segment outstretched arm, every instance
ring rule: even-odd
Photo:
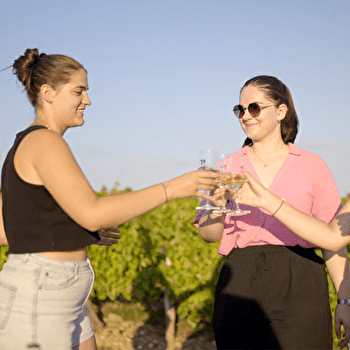
[[[61,136],[55,132],[43,129],[35,131],[27,136],[25,140],[27,149],[30,149],[30,155],[31,159],[27,160],[32,166],[42,183],[65,212],[76,222],[87,229],[93,231],[112,226],[116,226],[133,219],[153,209],[169,200],[197,196],[205,198],[211,198],[198,190],[208,190],[214,190],[216,186],[215,178],[219,177],[218,173],[200,171],[188,173],[164,183],[141,190],[115,195],[98,198],[85,177],[68,146]]]
[[[251,176],[246,170],[242,169],[242,171],[249,181],[249,183],[244,184],[237,193],[232,193],[232,196],[236,196],[239,203],[266,209],[291,230],[302,238],[317,246],[331,251],[336,252],[350,243],[350,201],[348,201],[330,224],[312,217],[296,209],[281,199],[270,192]]]

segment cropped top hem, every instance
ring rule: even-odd
[[[88,245],[80,245],[82,246],[78,246],[67,249],[67,247],[66,246],[62,247],[55,247],[55,249],[53,249],[49,250],[44,247],[36,247],[33,249],[24,249],[26,248],[20,249],[9,249],[8,253],[11,254],[29,254],[34,253],[53,252],[68,252],[77,250],[88,247]]]

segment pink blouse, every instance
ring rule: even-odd
[[[331,173],[324,161],[318,155],[302,150],[293,144],[289,144],[289,154],[270,186],[270,191],[294,207],[307,214],[324,221],[330,222],[341,208],[341,202],[339,194]],[[225,215],[222,237],[218,252],[222,256],[228,255],[233,248],[242,248],[255,245],[281,245],[292,246],[299,245],[306,248],[316,247],[314,245],[300,238],[264,209],[251,207],[240,204],[241,209],[249,209],[252,213],[238,217]],[[260,182],[247,153],[248,145],[236,153],[228,154],[225,160],[225,166],[233,166],[236,172],[240,172],[240,156],[245,169]],[[198,227],[199,220],[205,211],[198,211],[193,222]],[[235,209],[235,204],[230,198],[230,206]]]

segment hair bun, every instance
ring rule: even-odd
[[[30,86],[31,77],[33,70],[41,57],[45,55],[43,53],[39,55],[38,49],[27,49],[23,55],[19,57],[14,61],[13,68],[13,72],[17,77],[22,84],[27,88]]]
[[[24,54],[17,58],[12,65],[13,72],[24,86],[27,93],[28,98],[32,105],[36,108],[40,107],[42,103],[42,99],[40,93],[41,87],[46,84],[56,91],[60,86],[69,82],[73,74],[82,69],[86,71],[82,65],[72,58],[64,55],[54,54],[49,54],[47,55],[43,53],[39,54],[38,49],[34,48],[35,49],[27,49]]]

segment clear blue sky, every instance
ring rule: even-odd
[[[135,190],[166,180],[197,168],[198,150],[210,148],[225,154],[239,149],[244,139],[244,134],[232,112],[232,106],[238,102],[240,87],[245,80],[259,74],[277,75],[290,89],[299,115],[301,126],[296,143],[299,147],[318,154],[328,163],[342,196],[350,191],[349,175],[350,171],[349,113],[350,91],[350,0],[244,0],[106,0],[14,1],[2,3],[0,14],[0,68],[6,67],[27,48],[39,48],[41,52],[67,54],[82,63],[88,71],[91,105],[85,113],[85,126],[67,132],[65,137],[93,188],[99,191],[104,184],[110,190],[116,181]],[[10,69],[0,73],[0,161],[2,166],[5,153],[12,143],[16,133],[31,123],[35,114]]]

